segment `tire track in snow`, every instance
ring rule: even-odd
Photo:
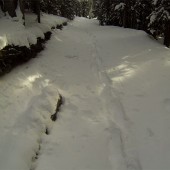
[[[133,139],[132,138],[130,131],[130,126],[131,122],[129,121],[127,116],[123,105],[120,100],[120,98],[118,92],[116,92],[112,86],[112,82],[105,70],[104,71],[102,58],[99,53],[100,49],[97,45],[97,41],[95,36],[87,30],[87,33],[92,40],[92,48],[93,46],[92,56],[94,59],[93,67],[92,69],[98,73],[98,78],[102,85],[103,83],[103,89],[100,95],[101,95],[101,100],[107,114],[109,125],[109,130],[111,135],[111,139],[109,144],[110,152],[110,160],[113,168],[115,168],[123,170],[142,170],[142,168],[137,154],[135,150],[135,143]],[[121,155],[119,154],[117,153],[121,153]],[[118,144],[118,146],[115,145]]]

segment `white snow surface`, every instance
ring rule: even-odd
[[[30,168],[37,170],[152,170],[168,170],[170,166],[170,149],[170,82],[169,78],[170,68],[170,50],[152,39],[145,33],[141,31],[110,26],[100,27],[97,20],[90,20],[82,18],[77,18],[61,31],[53,31],[52,39],[47,43],[45,51],[38,55],[39,57],[24,65],[19,67],[6,76],[0,79],[0,109],[0,170],[30,170]],[[58,96],[58,91],[64,96],[65,100],[59,115],[57,122],[53,123],[49,120],[49,116],[54,109]],[[38,160],[30,161],[39,146],[37,145],[41,145]],[[42,135],[46,125],[50,130],[50,135]]]
[[[54,25],[54,27],[59,24],[61,24],[67,21],[67,19],[62,17],[46,14],[42,14],[41,19],[41,24],[37,23],[37,19],[36,15],[27,13],[25,19],[26,17],[26,26],[23,25],[23,21],[20,18],[22,17],[15,18],[13,19],[8,16],[0,18],[0,50],[4,48],[4,47],[8,45],[23,46],[30,47],[30,45],[38,43],[37,42],[37,37],[44,38],[44,33],[45,33],[52,30],[51,29]]]

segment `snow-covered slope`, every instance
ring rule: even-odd
[[[110,170],[168,170],[170,166],[170,137],[169,133],[170,125],[170,83],[169,79],[170,67],[170,50],[150,38],[145,32],[115,27],[104,27],[98,26],[97,20],[90,20],[82,18],[77,18],[71,23],[61,32],[53,31],[53,37],[47,44],[46,50],[40,54],[41,57],[33,60],[29,63],[21,67],[16,69],[11,73],[0,80],[1,109],[0,114],[1,117],[0,122],[0,141],[0,169],[5,170],[9,170],[11,166],[13,170],[28,170],[31,166],[37,170],[103,170],[103,169]],[[57,95],[57,88],[65,98],[65,104],[62,108],[59,119],[53,126],[50,135],[41,137],[39,141],[38,135],[41,131],[39,124],[48,125],[43,117],[45,110],[48,110],[48,101],[54,105]],[[31,162],[30,158],[39,143],[41,147],[38,160]]]
[[[0,18],[0,50],[6,46],[8,45],[23,46],[30,47],[30,45],[38,43],[37,42],[37,38],[39,37],[43,39],[44,39],[44,33],[51,31],[51,28],[64,23],[65,22],[67,22],[67,19],[62,17],[51,15],[46,14],[42,14],[41,19],[41,24],[38,24],[36,15],[32,14],[27,14],[26,17],[26,26],[23,25],[22,21],[20,21],[19,17],[17,18],[12,19],[7,16],[5,17]]]

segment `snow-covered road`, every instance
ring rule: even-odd
[[[65,98],[65,103],[58,121],[55,125],[50,136],[46,138],[42,153],[38,162],[37,170],[48,169],[53,170],[57,167],[59,169],[75,170],[86,169],[122,169],[120,170],[126,169],[126,162],[123,148],[122,137],[122,130],[125,129],[126,120],[122,106],[119,100],[111,87],[111,81],[103,67],[102,49],[98,46],[97,42],[103,41],[101,37],[97,37],[101,29],[96,22],[80,18],[75,21],[60,34],[55,34],[54,38],[50,41],[48,51],[42,54],[49,57],[42,67],[48,69],[51,64],[52,59],[58,62],[54,71],[53,72],[54,81],[58,86],[59,90]],[[117,118],[120,124],[116,123]]]
[[[96,20],[90,20],[82,18],[77,18],[61,31],[54,31],[52,39],[47,43],[46,50],[39,55],[40,56],[27,64],[16,69],[13,72],[1,79],[1,85],[0,94],[2,95],[0,108],[4,111],[0,115],[2,119],[0,121],[2,141],[0,141],[0,156],[0,170],[30,170],[30,168],[37,170],[140,170],[167,170],[170,166],[170,135],[169,131],[170,127],[170,81],[168,80],[170,69],[170,51],[158,43],[150,39],[144,32],[134,30],[115,27],[101,27]],[[65,100],[56,123],[50,123],[49,119],[44,117],[44,109],[49,111],[49,103],[53,106],[58,94],[56,88],[64,96]],[[41,146],[38,160],[31,161],[27,161],[39,145]],[[44,124],[50,129],[50,135],[42,135],[40,130]],[[27,138],[23,139],[20,135],[20,129],[24,127]],[[30,111],[32,113],[39,111],[41,116],[29,116]],[[12,163],[4,163],[11,151],[10,159]],[[14,158],[16,153],[23,159],[22,161]],[[32,121],[41,125],[37,128],[35,124],[25,123]],[[28,152],[24,153],[18,150],[25,149]],[[17,143],[19,139],[22,139],[19,144]],[[2,155],[6,151],[6,156]],[[24,163],[17,164],[19,161]],[[1,168],[3,166],[9,169]],[[30,147],[32,150],[29,154]],[[39,118],[44,120],[39,121]]]

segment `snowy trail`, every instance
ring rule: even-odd
[[[113,93],[113,89],[111,87],[111,81],[108,76],[103,70],[102,59],[100,56],[100,49],[97,47],[96,38],[93,34],[93,26],[95,30],[97,25],[94,25],[94,21],[78,19],[67,28],[59,35],[55,34],[57,40],[61,41],[61,45],[66,47],[66,49],[59,47],[56,48],[56,53],[54,48],[56,41],[54,37],[50,43],[54,45],[48,49],[53,55],[57,53],[59,64],[56,72],[65,73],[58,79],[54,80],[58,85],[59,89],[65,97],[66,102],[62,111],[61,116],[54,128],[49,138],[45,140],[45,149],[43,150],[39,160],[37,169],[40,170],[50,168],[52,170],[56,167],[60,169],[119,169],[124,170],[129,168],[132,169],[140,169],[140,167],[136,161],[137,157],[129,163],[126,156],[123,139],[127,134],[127,125],[126,116],[118,97]],[[56,45],[58,47],[58,41]]]
[[[97,20],[90,20],[83,18],[77,18],[61,31],[54,30],[52,38],[46,45],[46,50],[39,54],[39,57],[24,65],[16,69],[11,73],[0,80],[1,109],[0,116],[0,139],[0,162],[0,170],[94,170],[149,170],[156,169],[167,170],[170,166],[170,153],[167,148],[170,148],[170,135],[169,131],[170,127],[170,81],[168,81],[170,69],[170,55],[169,50],[149,38],[144,32],[140,31],[115,27],[99,27]],[[52,123],[49,119],[55,109],[55,105],[58,98],[58,90],[64,97],[65,101],[58,119],[56,123]],[[48,136],[43,134],[47,127],[50,133]],[[35,161],[36,152],[38,152],[39,156]],[[9,161],[5,163],[6,158],[9,157]]]
[[[115,138],[119,139],[118,144],[119,142],[119,150],[117,147],[117,152],[112,148],[116,148],[113,145],[114,141],[110,140],[110,150],[112,158],[111,163],[112,161],[113,168],[123,169],[140,170],[142,169],[139,159],[134,146],[136,142],[132,139],[132,135],[130,131],[130,127],[131,123],[126,114],[126,112],[122,102],[120,96],[117,91],[112,85],[112,81],[108,74],[103,65],[104,63],[102,56],[100,56],[100,46],[96,43],[98,42],[96,38],[96,36],[92,35],[89,31],[89,35],[92,36],[93,40],[94,52],[92,56],[95,58],[95,62],[98,69],[97,70],[99,75],[98,76],[100,81],[103,85],[103,89],[100,95],[102,99],[101,100],[103,104],[103,108],[105,108],[105,112],[108,119],[108,122],[110,127],[108,127],[114,131],[111,132],[112,138],[112,139],[116,139]],[[117,157],[115,153],[118,153],[116,152],[121,153],[121,159],[119,156],[116,160],[118,162],[119,166],[116,167],[115,159]],[[120,164],[124,165],[123,166],[119,168]],[[130,152],[128,149],[131,148]],[[116,133],[112,132],[116,131]]]
[[[61,86],[59,81],[55,80],[59,86],[59,89],[65,97],[65,104],[60,118],[55,126],[50,136],[45,143],[45,149],[39,160],[37,169],[46,169],[50,167],[50,169],[67,169],[112,169],[112,157],[109,153],[110,147],[112,147],[119,151],[116,159],[121,159],[118,161],[124,161],[121,154],[119,146],[120,138],[119,134],[115,133],[117,140],[110,146],[110,141],[112,140],[112,136],[108,129],[110,129],[107,118],[104,114],[105,114],[98,90],[100,87],[100,81],[97,75],[98,73],[94,68],[99,66],[97,65],[92,66],[91,63],[95,63],[94,53],[93,40],[86,32],[86,28],[83,21],[80,20],[80,24],[76,31],[77,22],[73,23],[72,28],[67,28],[62,35],[58,35],[59,39],[63,40],[63,35],[66,41],[63,45],[67,47],[67,54],[62,49],[58,63],[63,64],[59,69],[63,67],[64,71],[61,70],[56,72],[64,73],[63,77],[67,76],[63,81]],[[125,166],[119,162],[116,163],[116,160],[114,166]],[[48,157],[48,152],[52,153]],[[51,43],[55,43],[52,40]],[[68,85],[65,88],[64,85]]]

